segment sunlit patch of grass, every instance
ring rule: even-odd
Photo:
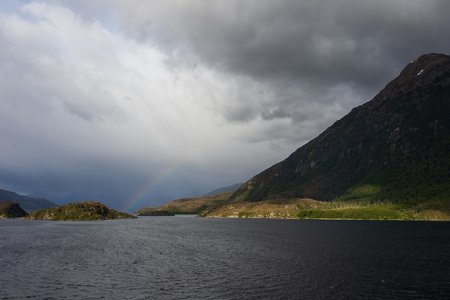
[[[431,203],[422,203],[418,204],[410,203],[394,203],[387,201],[379,201],[375,202],[367,201],[335,201],[323,205],[322,207],[314,209],[300,209],[298,213],[298,218],[335,219],[353,219],[376,220],[450,220],[450,212],[445,205],[438,205]]]
[[[366,185],[361,185],[352,187],[347,190],[340,198],[339,196],[339,200],[345,200],[364,199],[371,199],[375,197],[380,194],[381,188],[381,186],[373,184],[364,184]]]
[[[258,218],[299,218],[304,219],[308,218],[315,219],[351,219],[374,220],[450,220],[450,212],[438,207],[434,208],[427,206],[408,203],[394,203],[389,201],[353,200],[327,202],[308,199],[283,199],[281,200],[270,200],[259,202],[235,202],[220,206],[210,211],[203,213],[203,216],[214,217]]]
[[[361,207],[359,208],[341,208],[327,209],[305,210],[300,210],[298,214],[298,218],[308,218],[341,219],[353,219],[376,220],[392,220],[409,219],[413,219],[411,214],[404,212],[404,211],[392,209],[388,207]]]

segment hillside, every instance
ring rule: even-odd
[[[450,221],[450,211],[447,207],[406,203],[402,203],[385,201],[349,200],[327,201],[320,201],[309,199],[303,199],[295,198],[293,199],[285,199],[267,200],[255,202],[231,202],[221,206],[203,212],[199,215],[207,217],[248,218],[272,218],[327,219],[345,219],[352,220],[356,219],[367,220],[433,220]]]
[[[137,218],[132,215],[125,213],[119,212],[109,208],[100,202],[88,201],[89,202],[72,203],[65,205],[52,208],[35,211],[31,213],[27,216],[27,219],[38,220],[70,221],[93,220],[125,219],[130,219]]]
[[[18,203],[24,210],[29,211],[37,210],[42,209],[54,207],[58,206],[56,204],[48,200],[39,198],[34,198],[20,195],[14,192],[4,190],[0,189],[0,202],[8,201],[12,201]]]
[[[27,214],[20,206],[18,203],[12,202],[8,202],[4,201],[6,202],[0,202],[0,219],[8,218],[12,218],[25,217]]]
[[[184,198],[171,201],[161,206],[157,207],[149,207],[140,209],[136,213],[140,215],[144,215],[150,212],[159,211],[165,211],[171,214],[198,214],[208,209],[211,209],[226,203],[231,195],[231,192],[226,192],[218,195],[188,198]]]
[[[204,196],[213,196],[228,192],[235,192],[242,184],[243,183],[239,183],[220,188],[215,189],[203,195]]]
[[[231,196],[231,200],[239,202],[256,202],[271,199],[296,198],[309,198],[326,201],[345,200],[389,201],[415,204],[425,203],[430,209],[435,207],[449,210],[450,198],[450,57],[442,54],[427,54],[408,64],[401,73],[370,101],[356,108],[317,137],[298,149],[283,161],[269,168],[247,181]]]

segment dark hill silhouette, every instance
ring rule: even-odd
[[[5,218],[12,218],[25,217],[27,214],[20,206],[18,203],[6,201],[2,201],[1,203],[0,201],[0,219]]]

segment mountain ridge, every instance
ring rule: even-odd
[[[371,100],[351,110],[351,112],[336,122],[315,138],[295,151],[284,160],[258,174],[243,184],[231,197],[231,201],[261,201],[270,199],[293,198],[310,198],[318,200],[331,201],[338,199],[361,188],[373,191],[365,196],[373,197],[396,197],[408,199],[428,184],[449,195],[450,157],[445,149],[450,149],[450,69],[450,56],[433,53],[423,55],[406,66],[396,78],[389,83]]]
[[[58,205],[53,202],[46,199],[40,198],[36,198],[24,196],[17,193],[1,189],[0,190],[0,202],[11,201],[18,203],[25,211],[30,211],[54,207]]]

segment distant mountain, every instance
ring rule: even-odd
[[[237,190],[242,184],[243,183],[239,183],[228,186],[216,189],[209,192],[203,195],[206,196],[212,196],[217,195],[228,192],[233,192]]]
[[[12,201],[18,203],[24,210],[29,211],[37,210],[41,209],[50,208],[58,205],[46,199],[38,198],[34,198],[21,195],[14,192],[3,190],[0,189],[0,202],[8,201]]]
[[[238,201],[260,201],[268,199],[293,198],[309,198],[328,201],[339,199],[362,199],[402,201],[438,201],[435,203],[450,203],[450,56],[439,54],[427,54],[408,64],[396,79],[391,82],[372,100],[354,109],[347,115],[335,123],[316,138],[301,147],[283,161],[274,165],[246,182],[232,195],[231,200]]]

